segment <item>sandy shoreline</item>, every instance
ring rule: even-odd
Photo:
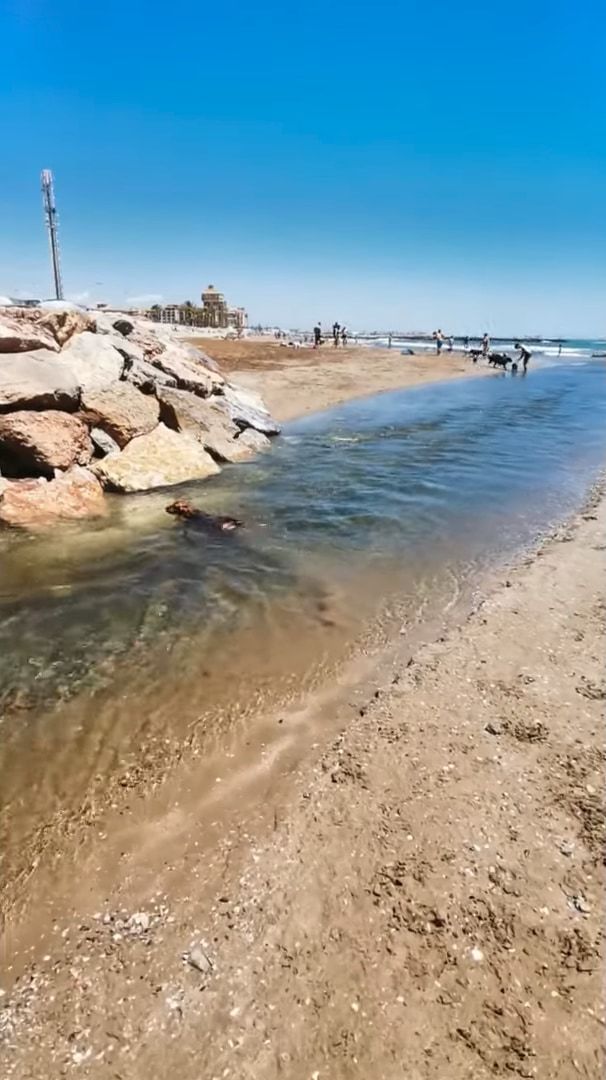
[[[366,346],[354,346],[336,349],[328,343],[316,351],[310,348],[292,349],[267,339],[218,340],[198,339],[198,344],[218,362],[223,373],[234,378],[239,385],[260,392],[273,416],[282,422],[337,405],[349,400],[387,391],[452,379],[495,374],[485,363],[474,364],[460,352],[444,353],[439,357],[432,353],[402,356],[399,348],[373,348]]]
[[[74,890],[74,907],[35,950],[40,960],[3,1000],[3,1075],[35,1078],[76,1072],[85,1077],[218,1076],[269,1078],[421,1077],[436,1080],[503,1075],[548,1078],[600,1076],[600,947],[603,745],[601,736],[604,690],[602,661],[605,503],[596,501],[501,582],[465,623],[418,653],[410,666],[400,653],[360,695],[347,692],[339,706],[341,733],[277,780],[265,756],[255,772],[255,812],[249,813],[237,784],[226,793],[227,817],[207,803],[198,816],[175,800],[147,834],[141,805],[129,826],[141,849],[121,866],[121,883],[95,895],[93,850],[84,869],[91,882]],[[181,958],[194,945],[197,968]],[[11,965],[11,937],[6,938],[4,958]],[[285,714],[284,725],[301,720]]]

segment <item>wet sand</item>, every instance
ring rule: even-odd
[[[2,1075],[23,1078],[75,1074],[84,1077],[249,1077],[255,1080],[411,1076],[433,1080],[513,1076],[566,1079],[601,1075],[600,932],[602,906],[603,656],[606,503],[596,497],[582,514],[492,588],[471,616],[410,656],[396,644],[379,666],[308,707],[331,716],[301,760],[275,751],[268,736],[251,749],[248,763],[208,779],[215,763],[183,764],[163,805],[138,796],[83,849],[64,912],[42,903],[29,963],[16,925],[5,936]],[[266,718],[285,734],[311,720],[304,709]],[[11,967],[25,972],[11,988]]]
[[[355,398],[360,398],[381,392],[455,378],[494,374],[484,363],[474,364],[460,352],[445,352],[439,357],[432,353],[404,356],[400,352],[400,347],[376,348],[361,345],[335,348],[332,344],[326,344],[316,351],[307,346],[299,349],[289,348],[269,339],[221,340],[201,338],[194,341],[219,363],[223,373],[233,377],[238,384],[260,393],[274,416],[282,422],[334,406]]]

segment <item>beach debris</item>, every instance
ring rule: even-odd
[[[209,976],[213,973],[214,967],[213,963],[201,946],[193,946],[189,951],[183,954],[183,960],[203,975]]]

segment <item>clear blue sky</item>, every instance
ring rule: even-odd
[[[40,169],[55,171],[66,293],[123,303],[134,296],[193,301],[211,280],[258,320],[294,326],[336,318],[354,328],[377,326],[476,331],[601,335],[606,333],[606,11],[603,2],[548,0],[384,2],[194,2],[77,2],[72,0],[4,0],[0,13],[0,294],[50,295],[50,277],[39,190]]]

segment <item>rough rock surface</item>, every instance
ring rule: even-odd
[[[101,486],[96,477],[86,468],[75,467],[68,472],[50,481],[42,478],[10,481],[0,488],[0,524],[34,529],[47,527],[60,520],[101,516],[106,513],[106,504]]]
[[[87,313],[74,311],[51,311],[43,314],[39,324],[49,330],[57,344],[62,347],[75,335],[87,331],[95,331],[94,321]]]
[[[187,433],[200,442],[213,457],[226,461],[234,460],[231,454],[239,430],[224,412],[213,407],[214,397],[204,399],[190,391],[163,387],[157,387],[157,393],[160,401],[161,417],[166,426],[174,430]]]
[[[232,455],[228,460],[234,462],[246,460],[254,456],[258,453],[268,450],[271,446],[271,441],[267,436],[252,428],[243,431],[237,438],[234,443]]]
[[[171,345],[162,353],[150,359],[151,364],[176,380],[179,389],[189,390],[203,397],[208,397],[211,393],[221,391],[225,383],[222,376],[206,367],[200,358],[195,349],[191,350],[187,347],[178,347]]]
[[[223,388],[223,395],[217,398],[217,402],[220,408],[242,429],[251,427],[266,435],[274,435],[279,433],[280,428],[265,407],[262,398],[252,391],[237,389],[226,383]]]
[[[19,475],[37,473],[52,476],[55,469],[64,470],[75,464],[84,465],[90,460],[93,448],[86,425],[74,415],[56,410],[38,412],[20,411],[0,416],[0,462],[8,467],[4,471]]]
[[[131,361],[127,360],[125,365],[124,378],[144,393],[156,393],[158,387],[177,387],[177,380],[159,369],[146,360],[141,361],[137,360]]]
[[[82,404],[83,416],[91,425],[108,433],[122,449],[133,438],[151,432],[159,422],[159,403],[155,397],[141,393],[135,386],[128,382],[122,381],[110,386],[98,389],[84,389],[82,393]]]
[[[92,427],[90,433],[92,442],[97,456],[105,456],[111,453],[115,453],[119,452],[120,448],[114,439],[106,432],[100,428]]]
[[[33,350],[43,349],[58,351],[58,345],[51,331],[40,322],[40,317],[36,320],[26,320],[19,318],[17,312],[22,309],[15,309],[15,313],[8,313],[6,309],[0,312],[0,354],[29,352]]]
[[[219,467],[199,443],[186,434],[180,434],[171,430],[161,423],[150,433],[134,439],[118,454],[110,455],[93,466],[94,471],[107,489],[120,492],[138,492],[181,483],[195,479],[203,479],[219,472]]]
[[[79,397],[79,386],[76,378],[66,363],[56,354],[45,348],[31,352],[12,355],[0,355],[0,412],[5,412],[10,409],[35,409],[54,408],[73,411],[77,408]]]
[[[74,374],[82,389],[95,389],[111,386],[121,379],[125,364],[124,358],[108,339],[106,335],[99,335],[89,332],[84,332],[73,337],[62,351],[61,358]]]

